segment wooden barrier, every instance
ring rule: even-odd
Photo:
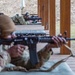
[[[71,0],[60,0],[60,30],[62,34],[64,31],[67,31],[67,37],[70,37],[70,5],[71,1],[70,3]],[[67,48],[63,46],[62,48],[61,46],[61,51],[60,49],[61,54],[69,54],[71,52],[67,49],[65,49]],[[70,42],[68,42],[68,46],[70,46]]]
[[[42,23],[44,27],[44,29],[46,29],[46,25],[48,22],[48,27],[47,27],[49,30],[49,34],[52,35],[56,35],[56,14],[55,16],[56,12],[56,8],[55,10],[56,4],[55,6],[56,0],[38,0],[39,7],[38,8],[38,16],[39,14],[42,19]],[[67,32],[68,35],[66,36],[70,37],[70,10],[71,4],[70,6],[71,1],[70,3],[71,0],[60,0],[60,33],[64,33],[65,29],[68,33]],[[62,47],[60,51],[60,54],[69,54],[70,52],[64,47]],[[70,46],[70,42],[69,41],[68,46]]]

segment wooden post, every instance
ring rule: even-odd
[[[55,28],[56,30],[55,22],[56,24],[55,20],[56,22],[55,17],[55,0],[48,0],[48,11],[49,9],[48,13],[49,17],[48,16],[49,20],[49,31],[50,35],[55,35]]]
[[[39,9],[38,7],[39,11],[39,15],[41,16],[38,16],[42,18],[42,24],[44,27],[44,0],[40,0],[38,1],[39,5]]]
[[[40,3],[41,0],[38,0],[38,9],[37,7],[38,11],[38,15],[40,18],[40,12],[41,4],[40,6],[41,1]]]
[[[63,35],[64,31],[67,31],[67,37],[70,37],[70,1],[72,0],[60,0],[60,30]],[[69,54],[70,52],[67,48],[63,46],[64,47],[61,47],[60,53],[63,54]],[[70,46],[70,42],[69,41],[68,46]]]
[[[38,0],[38,14],[40,18],[41,16],[42,20],[42,24],[44,27],[44,29],[48,29],[48,0]]]
[[[47,30],[48,30],[48,0],[44,0],[44,29]]]

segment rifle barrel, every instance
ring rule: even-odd
[[[66,38],[67,41],[75,40],[75,38]]]

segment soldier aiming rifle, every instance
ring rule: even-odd
[[[0,71],[13,70],[17,70],[15,71],[22,70],[27,71],[27,70],[40,68],[49,58],[51,54],[50,49],[51,51],[51,48],[61,47],[62,45],[66,43],[66,40],[63,38],[57,36],[53,36],[52,39],[54,43],[52,44],[48,43],[45,47],[38,52],[37,53],[39,60],[39,62],[33,66],[33,64],[31,62],[29,56],[28,58],[27,55],[25,53],[30,54],[24,51],[27,51],[25,49],[25,45],[18,44],[11,47],[6,51],[4,51],[0,52]],[[6,15],[5,14],[1,14],[0,17],[0,33],[1,31],[0,35],[1,39],[12,39],[16,37],[17,36],[12,34],[16,29],[15,25],[11,19]],[[14,67],[10,68],[12,67],[8,68],[4,67],[8,64],[10,64],[10,63],[14,65]],[[8,44],[8,42],[4,43],[1,44]],[[21,56],[23,56],[24,53],[24,60],[23,57]],[[3,58],[6,56],[6,59]],[[26,56],[27,58],[25,59]]]

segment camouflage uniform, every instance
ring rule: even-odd
[[[9,35],[16,30],[16,26],[15,25],[11,18],[6,15],[2,14],[0,14],[0,38],[3,38]],[[9,63],[10,61],[11,63],[11,58],[9,54],[5,51],[1,51],[0,49],[0,60],[5,62],[3,63],[4,65]],[[0,66],[0,72],[2,68],[5,68]]]
[[[25,25],[26,23],[24,18],[22,17],[24,16],[19,16],[19,14],[14,15],[16,16],[11,17],[11,18],[16,25]]]
[[[10,64],[11,59],[9,55],[6,51],[2,51],[1,53],[0,51],[0,65],[1,63],[0,68],[0,72],[5,68],[5,64],[6,66],[9,62]]]
[[[17,66],[21,66],[27,69],[28,70],[34,68],[38,68],[42,66],[49,58],[51,54],[50,50],[51,48],[50,49],[50,44],[47,44],[45,47],[38,52],[37,52],[39,59],[39,63],[34,66],[33,67],[30,61],[29,54],[30,53],[26,51],[26,53],[25,51],[22,57],[12,58],[11,59],[11,63]],[[13,22],[8,16],[4,15],[0,15],[0,24],[1,36],[3,37],[8,35],[14,31],[15,30],[15,26]],[[7,61],[8,61],[9,61],[9,57],[11,56],[7,56]],[[9,63],[9,62],[6,62],[8,63]],[[7,52],[6,53],[7,55]]]

